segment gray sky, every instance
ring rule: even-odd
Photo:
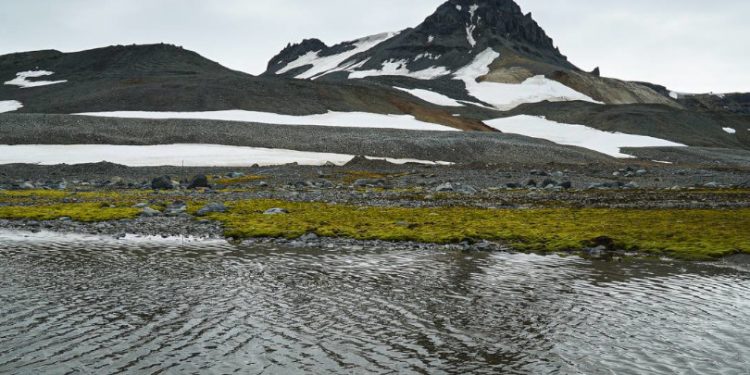
[[[268,60],[288,43],[311,37],[318,37],[328,44],[386,31],[395,31],[420,24],[443,0],[78,0],[0,0],[0,54],[41,49],[73,51],[115,44],[168,42],[183,46],[231,68],[257,74],[263,71]],[[750,92],[750,75],[746,70],[750,63],[750,20],[750,0],[517,0],[525,12],[531,11],[536,19],[573,63],[588,71],[599,65],[606,76],[659,83],[681,92]]]

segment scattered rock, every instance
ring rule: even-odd
[[[635,174],[638,176],[646,176],[644,175],[648,174],[648,171],[644,169],[640,169],[635,172]]]
[[[456,192],[467,195],[474,195],[478,193],[478,190],[474,187],[470,185],[467,185],[461,184],[454,188]]]
[[[639,189],[640,187],[640,185],[632,181],[623,186],[623,188],[630,189]]]
[[[306,242],[318,240],[320,238],[314,233],[308,233],[298,238],[298,240],[302,241],[306,241]]]
[[[141,210],[140,216],[145,217],[153,217],[160,216],[162,213],[159,211],[149,207],[146,207]]]
[[[267,210],[263,213],[266,215],[271,215],[288,214],[288,212],[286,209],[280,208],[272,208]]]
[[[198,210],[196,214],[198,216],[204,216],[210,213],[222,213],[227,211],[229,209],[222,203],[210,203]]]
[[[358,188],[365,187],[384,187],[385,185],[385,180],[381,179],[359,179],[354,182],[353,186]]]

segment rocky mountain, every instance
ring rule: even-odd
[[[22,106],[16,110],[22,113],[65,113],[127,111],[161,111],[194,112],[228,110],[242,110],[294,115],[324,114],[329,111],[389,114],[410,114],[421,120],[466,130],[492,130],[479,121],[468,118],[460,118],[434,104],[426,103],[404,92],[388,87],[353,82],[344,84],[338,83],[258,77],[228,69],[191,51],[171,45],[157,44],[151,45],[115,46],[79,52],[38,51],[0,56],[0,90],[0,102],[15,102]]]
[[[492,109],[502,114],[481,112],[476,118],[484,120],[500,116],[528,114],[573,122],[608,131],[624,131],[673,140],[687,140],[687,144],[750,148],[748,96],[743,94],[678,96],[658,84],[625,81],[603,77],[599,68],[589,73],[579,69],[564,56],[543,29],[512,0],[448,0],[419,25],[399,32],[380,34],[330,46],[317,39],[308,39],[298,44],[290,45],[270,60],[265,75],[320,82],[366,82],[376,85],[395,87],[428,101],[456,108],[469,108],[473,111]]]
[[[316,38],[289,45],[270,60],[267,71],[259,76],[231,70],[182,47],[161,44],[106,47],[80,52],[37,51],[0,56],[0,112],[61,114],[122,111],[187,113],[186,118],[195,118],[197,112],[238,110],[254,113],[250,121],[261,122],[271,114],[302,116],[348,113],[407,116],[422,123],[437,124],[460,130],[493,131],[508,129],[496,125],[496,120],[525,115],[541,119],[548,125],[581,125],[610,134],[622,133],[645,136],[691,146],[741,148],[750,149],[750,100],[748,94],[704,95],[677,94],[658,84],[625,81],[603,77],[599,68],[589,73],[578,68],[556,46],[544,29],[512,0],[447,0],[419,25],[397,32],[383,33],[329,46]],[[379,117],[376,124],[386,127],[396,118]],[[545,138],[556,142],[564,132],[556,128],[549,131],[558,135]],[[353,122],[342,126],[365,127],[355,115]],[[581,144],[581,138],[571,144]]]
[[[581,100],[611,104],[649,103],[679,106],[674,100],[647,85],[600,77],[598,70],[590,73],[582,71],[570,62],[555,46],[553,41],[535,21],[530,13],[525,14],[513,0],[450,0],[442,5],[419,26],[396,33],[386,33],[342,43],[329,47],[318,39],[308,39],[299,44],[291,45],[270,60],[266,74],[305,79],[326,79],[330,80],[367,79],[383,82],[383,77],[401,77],[400,84],[440,91],[452,97],[502,109],[509,109],[523,102],[550,100],[554,101]],[[505,92],[486,93],[490,87],[475,87],[478,82],[524,85],[523,90],[547,90],[534,97],[508,98]],[[428,82],[447,80],[460,81],[452,84]]]

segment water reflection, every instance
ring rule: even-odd
[[[694,263],[629,261],[614,263],[569,257],[490,253],[471,254],[403,249],[326,250],[316,249],[288,249],[233,246],[220,241],[186,242],[169,240],[128,242],[90,238],[23,238],[0,231],[0,373],[8,373],[252,373],[588,373],[749,373],[750,343],[744,333],[750,321],[750,273],[746,269]]]

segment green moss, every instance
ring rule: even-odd
[[[86,222],[94,222],[136,218],[141,210],[129,207],[116,207],[112,208],[98,203],[69,203],[67,204],[44,205],[34,206],[6,206],[0,207],[0,218],[14,220],[24,219],[37,220],[54,220],[64,217],[68,217],[75,221]]]
[[[258,237],[280,237],[295,238],[311,231],[321,236],[400,241],[410,240],[433,243],[447,243],[482,239],[507,241],[511,246],[524,251],[555,251],[580,250],[595,244],[597,238],[606,237],[619,248],[687,259],[709,259],[737,252],[750,252],[750,209],[724,210],[646,210],[624,209],[578,209],[562,208],[523,210],[502,210],[459,207],[429,208],[384,208],[266,200],[253,200],[230,203],[231,212],[209,216],[224,223],[227,236],[239,238]],[[283,207],[291,213],[284,215],[263,215],[264,211],[273,207]]]
[[[248,183],[256,181],[261,180],[268,177],[259,176],[255,175],[244,176],[235,178],[231,178],[209,179],[210,183],[215,184],[228,186]]]

